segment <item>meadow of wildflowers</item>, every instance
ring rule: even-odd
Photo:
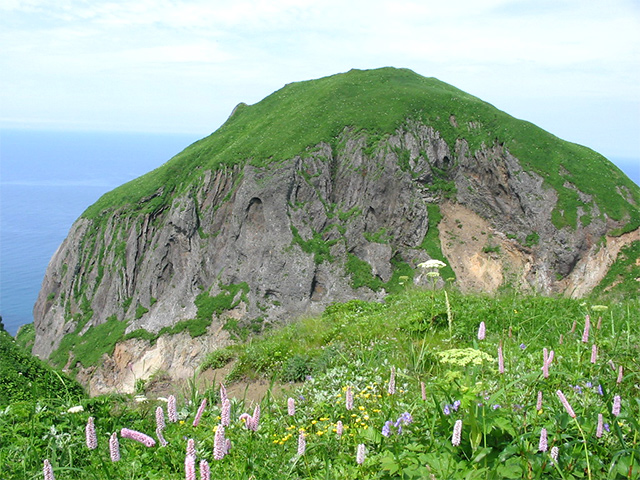
[[[202,392],[176,392],[170,397],[135,402],[132,397],[117,395],[91,398],[15,403],[0,411],[0,478],[15,479],[304,479],[388,479],[392,478],[459,479],[547,478],[640,479],[640,306],[637,299],[598,307],[577,300],[511,296],[500,297],[464,296],[451,291],[445,303],[438,292],[407,291],[383,305],[352,302],[331,308],[324,316],[291,325],[233,351],[245,370],[233,376],[260,375],[277,379],[288,359],[305,351],[309,362],[307,378],[276,396],[269,393],[258,403],[227,396],[225,385],[232,379],[222,379]],[[266,362],[267,352],[279,352],[278,361]]]

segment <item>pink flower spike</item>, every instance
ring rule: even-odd
[[[222,403],[228,398],[226,388],[223,383],[220,383],[220,398]]]
[[[391,395],[395,394],[395,376],[396,370],[395,372],[395,367],[392,366],[391,369],[389,382],[388,387],[388,393]]]
[[[304,430],[299,433],[298,441],[298,445],[297,454],[300,456],[304,455],[306,450],[306,440]]]
[[[365,457],[365,445],[363,444],[358,444],[357,448],[356,459],[357,464],[360,465],[364,463]]]
[[[187,442],[186,452],[186,456],[190,456],[194,457],[196,456],[195,441],[194,439],[188,439]]]
[[[110,437],[109,443],[110,457],[112,462],[116,462],[120,460],[120,453],[118,437],[116,432],[113,432]]]
[[[185,457],[185,480],[196,480],[195,465],[195,456],[187,455]]]
[[[221,424],[226,427],[230,426],[231,410],[230,400],[227,398],[223,401],[221,411]]]
[[[462,422],[461,418],[455,421],[452,438],[452,445],[455,446],[459,446],[461,442]]]
[[[200,479],[203,480],[210,480],[210,467],[207,461],[205,460],[201,460],[200,463]]]
[[[43,470],[44,480],[55,480],[55,479],[52,467],[49,460],[45,458],[43,465]]]
[[[208,399],[204,398],[201,403],[198,409],[195,417],[193,423],[193,427],[197,427],[198,426],[205,408],[206,408],[207,400]]]
[[[504,359],[502,345],[502,341],[498,346],[498,369],[500,374],[502,374],[505,372],[504,363]]]
[[[343,433],[343,425],[342,421],[339,420],[336,424],[336,434],[338,438],[342,438],[341,437]]]
[[[569,333],[574,333],[576,329],[577,325],[577,321],[575,318],[572,325],[572,327]]]
[[[557,390],[556,393],[565,409],[571,418],[576,418],[576,415],[573,410],[571,406],[567,400],[564,394],[559,390]]]
[[[161,406],[158,406],[155,411],[156,427],[157,431],[162,431],[164,430],[166,426],[165,421],[164,412]]]
[[[89,417],[85,428],[86,444],[88,449],[93,450],[97,448],[97,439],[94,422],[94,417]]]
[[[353,409],[353,394],[350,386],[347,387],[345,398],[346,396],[346,409],[349,410]]]
[[[616,417],[620,415],[621,407],[621,397],[617,394],[614,398],[612,408],[612,415],[616,416]]]
[[[226,452],[226,447],[225,430],[222,425],[218,425],[215,433],[214,440],[213,456],[215,460],[221,460],[225,456]]]
[[[597,361],[597,345],[594,343],[592,346],[591,356],[590,363],[595,364]]]
[[[477,337],[478,337],[478,340],[484,340],[486,335],[486,326],[484,321],[482,321],[479,326]]]
[[[545,452],[546,452],[548,448],[547,437],[547,432],[546,428],[542,428],[541,430],[539,442],[539,446],[538,451]]]
[[[426,391],[426,387],[424,382],[421,382],[421,397],[423,401],[425,401],[427,400]]]
[[[536,409],[537,411],[541,411],[542,409],[543,398],[543,394],[542,391],[538,391]]]
[[[168,413],[168,417],[170,422],[175,423],[178,421],[177,411],[176,404],[176,399],[174,395],[170,395],[168,399],[167,409]]]
[[[288,415],[290,416],[294,416],[295,414],[296,409],[295,406],[295,400],[291,397],[289,397],[287,402],[288,410]]]
[[[597,438],[601,438],[603,434],[603,416],[602,414],[598,414],[598,419],[596,432],[596,436]]]
[[[253,414],[252,419],[253,424],[254,428],[254,431],[257,431],[259,424],[261,412],[260,405],[256,403]]]
[[[559,345],[562,345],[563,343],[563,334],[560,334],[559,339]]]
[[[554,446],[551,448],[550,455],[552,462],[552,464],[556,463],[557,461],[559,450],[560,449],[556,446]]]
[[[137,441],[148,447],[152,447],[156,445],[155,440],[151,437],[145,434],[138,431],[133,430],[126,428],[122,428],[119,435],[123,438],[126,438]]]
[[[617,378],[616,383],[619,384],[622,382],[623,378],[623,367],[621,364],[618,368],[618,374]]]
[[[589,339],[590,321],[590,316],[586,314],[585,319],[585,324],[582,337],[582,341],[583,343],[587,343]]]
[[[159,428],[156,428],[156,436],[158,440],[158,443],[163,447],[168,445],[168,443],[164,437],[163,434],[163,430]]]

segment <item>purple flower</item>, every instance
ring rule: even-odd
[[[610,427],[608,423],[604,423],[603,427],[606,432],[610,432]]]
[[[109,443],[110,457],[112,462],[116,462],[120,460],[120,453],[118,437],[116,432],[113,432],[110,437]]]
[[[525,350],[526,349],[526,345],[523,343],[521,343],[519,347],[520,347],[521,350]]]
[[[358,444],[357,449],[356,458],[356,462],[360,465],[364,463],[365,457],[365,445],[363,444]]]
[[[602,396],[604,394],[603,391],[602,386],[600,383],[596,388],[597,393]]]
[[[382,429],[382,435],[386,437],[389,437],[391,434],[390,428],[393,423],[391,420],[387,420],[389,421],[386,421]]]
[[[85,428],[86,444],[88,449],[92,450],[97,448],[97,439],[94,422],[94,417],[89,417]]]
[[[457,411],[461,404],[461,401],[459,400],[455,400],[452,405],[453,410],[456,411]]]
[[[52,467],[49,460],[45,458],[43,465],[43,470],[44,480],[55,480],[55,479]]]
[[[207,400],[208,399],[204,398],[201,403],[198,409],[195,417],[193,423],[193,427],[197,427],[198,426],[202,416],[207,404]]]
[[[455,421],[452,438],[452,445],[455,446],[459,446],[461,442],[462,422],[463,421],[459,419]]]
[[[120,432],[120,437],[131,439],[139,442],[148,447],[152,447],[156,445],[155,440],[151,437],[145,434],[138,431],[133,430],[126,428],[122,428]]]
[[[443,407],[443,411],[445,415],[450,415],[451,411],[450,410],[450,406],[451,405],[447,404]]]

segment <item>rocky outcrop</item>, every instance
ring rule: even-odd
[[[114,318],[126,324],[126,334],[142,329],[156,335],[165,333],[153,345],[137,338],[118,343],[114,352],[104,358],[105,367],[81,371],[94,393],[121,388],[130,391],[133,379],[151,376],[153,369],[165,369],[179,376],[201,361],[204,350],[229,342],[227,331],[244,327],[257,331],[265,324],[284,321],[321,310],[330,303],[354,298],[379,299],[399,285],[398,272],[410,270],[429,258],[424,243],[429,227],[428,205],[439,205],[443,214],[439,237],[442,251],[456,273],[460,287],[467,290],[495,290],[505,285],[547,293],[586,293],[576,287],[576,266],[584,270],[585,255],[615,224],[598,213],[598,204],[591,204],[592,222],[579,222],[575,229],[556,227],[551,216],[559,198],[539,174],[525,170],[521,162],[499,143],[471,151],[464,140],[450,146],[432,127],[411,120],[392,135],[373,141],[364,133],[346,128],[333,144],[320,143],[300,156],[263,168],[247,164],[202,171],[195,182],[168,205],[153,209],[154,195],[141,200],[135,209],[128,206],[104,212],[102,217],[78,220],[50,262],[34,311],[36,337],[33,352],[47,359],[66,334],[82,337],[89,329]],[[203,322],[222,326],[196,338],[175,326]],[[240,305],[231,323],[222,313]]]

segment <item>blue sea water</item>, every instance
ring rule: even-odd
[[[0,313],[7,331],[14,336],[20,326],[33,321],[32,312],[49,260],[66,236],[73,222],[104,193],[159,166],[204,135],[72,132],[16,130],[0,130]]]
[[[32,312],[48,262],[67,234],[73,222],[104,193],[159,166],[203,135],[64,132],[16,130],[0,130],[0,314],[8,332],[14,336],[20,326],[33,321]],[[640,159],[611,158],[636,184],[640,184]]]

